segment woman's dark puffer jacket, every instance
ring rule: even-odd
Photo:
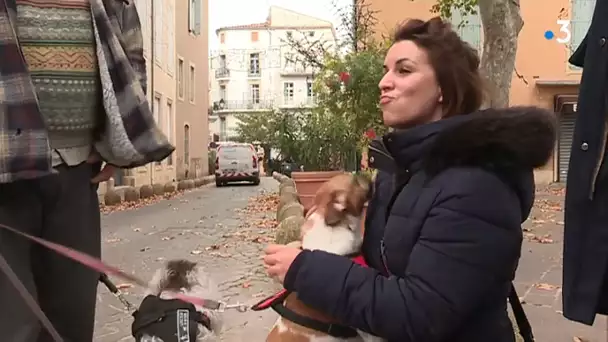
[[[370,268],[360,267],[347,258],[319,251],[303,251],[295,260],[285,278],[285,288],[298,293],[298,298],[310,306],[332,315],[345,324],[395,342],[505,342],[514,340],[513,330],[507,315],[507,298],[519,259],[522,240],[521,223],[527,219],[533,204],[535,191],[533,169],[547,163],[553,151],[556,132],[554,114],[535,107],[517,107],[503,110],[490,109],[464,116],[450,118],[402,131],[390,133],[372,144],[370,163],[379,170],[372,199],[368,209],[363,252]]]

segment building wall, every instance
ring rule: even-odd
[[[555,96],[562,94],[577,94],[581,71],[568,65],[567,61],[572,49],[576,47],[584,35],[590,22],[595,0],[554,0],[545,2],[533,1],[521,1],[521,12],[525,23],[519,37],[516,61],[516,72],[513,76],[510,98],[511,105],[535,105],[554,110]],[[428,19],[436,15],[429,11],[435,0],[398,1],[382,0],[367,0],[373,10],[379,11],[376,15],[379,23],[375,33],[379,36],[387,35],[401,22],[409,18]],[[558,180],[557,160],[551,160],[548,164],[536,173],[538,182],[549,182]],[[561,19],[569,21],[568,29],[572,32],[570,44],[561,44],[555,39],[566,35],[560,32],[560,26],[556,21]],[[552,30],[557,37],[549,40],[543,36],[546,30]],[[479,40],[483,40],[481,29]]]
[[[190,177],[199,177],[208,174],[208,154],[209,130],[208,125],[209,91],[208,30],[208,0],[184,0],[175,2],[177,13],[176,38],[177,53],[176,82],[177,101],[176,128],[176,154],[177,178]],[[198,12],[198,16],[192,14]]]
[[[144,42],[144,54],[148,76],[148,83],[147,96],[158,126],[166,135],[171,142],[175,142],[175,61],[175,41],[174,36],[175,28],[175,2],[168,0],[154,0],[150,1],[136,0],[136,5],[142,26],[142,34]],[[144,184],[158,183],[162,184],[172,181],[176,178],[174,155],[161,162],[151,164],[131,170],[124,170],[127,181],[124,183],[132,183],[137,186]]]
[[[210,120],[210,132],[226,138],[231,136],[238,124],[237,114],[246,113],[262,113],[272,109],[283,108],[305,108],[314,105],[314,95],[307,89],[311,88],[314,69],[303,64],[303,58],[291,47],[287,43],[289,34],[296,41],[323,41],[330,49],[336,46],[335,33],[330,22],[311,17],[271,5],[267,22],[219,29],[217,33],[220,37],[220,48],[211,54],[210,69],[211,103],[218,102],[223,99],[225,103],[223,110],[215,110]],[[251,54],[259,54],[260,73],[256,75],[250,74]],[[252,101],[252,85],[257,85],[259,92],[259,101]],[[220,117],[225,118],[226,130],[221,132]],[[285,89],[292,89],[290,98],[285,96]]]

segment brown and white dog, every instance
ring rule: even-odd
[[[172,260],[156,271],[148,286],[149,290],[139,308],[133,315],[135,319],[132,326],[132,334],[137,342],[158,342],[189,341],[193,342],[216,341],[223,325],[221,312],[193,305],[177,299],[177,294],[220,302],[221,296],[217,286],[201,266],[196,263],[185,260]]]
[[[311,250],[321,250],[331,253],[350,257],[359,255],[363,239],[362,214],[369,193],[370,183],[366,178],[347,173],[343,173],[332,178],[321,186],[315,196],[313,205],[306,215],[306,220],[301,229],[301,240],[291,245]],[[291,341],[312,342],[327,342],[348,341],[352,342],[373,341],[384,341],[376,337],[347,327],[343,327],[333,318],[307,306],[299,300],[296,293],[291,293],[286,296],[281,308],[300,317],[306,317],[318,322],[325,323],[326,326],[339,327],[341,333],[331,335],[313,328],[304,326],[287,318],[293,315],[281,315],[268,335],[267,342],[287,342]]]

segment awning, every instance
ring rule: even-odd
[[[576,110],[578,99],[578,95],[555,95],[555,111],[563,113],[571,113],[576,112]]]

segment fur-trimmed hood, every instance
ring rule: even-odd
[[[557,127],[555,113],[536,107],[514,107],[505,109],[486,109],[467,115],[450,118],[405,130],[392,132],[370,143],[370,164],[374,167],[394,172],[407,169],[414,171],[422,169],[432,176],[452,167],[467,166],[481,167],[502,173],[518,170],[534,169],[544,165],[550,160],[556,139]]]
[[[477,167],[485,169],[497,175],[512,187],[521,199],[522,218],[528,216],[534,200],[534,180],[532,169],[543,166],[550,160],[556,139],[557,127],[555,113],[536,107],[513,107],[505,109],[489,109],[462,116],[450,118],[405,130],[392,132],[379,139],[373,141],[370,145],[369,163],[371,167],[399,176],[407,170],[410,175],[419,171],[425,171],[428,181],[447,169],[457,167]]]

